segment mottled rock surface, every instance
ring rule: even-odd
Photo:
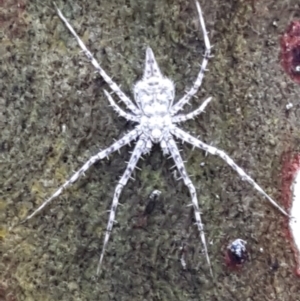
[[[8,230],[19,223],[92,155],[109,145],[135,126],[118,117],[109,106],[102,89],[109,88],[80,51],[75,40],[57,16],[51,1],[29,0],[0,1],[0,215],[0,301],[100,300],[134,301],[255,300],[299,301],[300,280],[294,276],[294,256],[284,230],[286,219],[221,160],[183,144],[182,152],[188,170],[197,188],[215,279],[211,278],[197,230],[194,226],[188,191],[181,181],[176,181],[169,169],[174,163],[163,156],[158,147],[138,164],[142,171],[136,170],[135,179],[124,188],[117,214],[117,221],[110,240],[99,279],[94,279],[114,188],[126,165],[132,146],[126,147],[91,168],[85,176],[32,220]],[[198,96],[186,110],[194,109],[208,96],[214,97],[205,113],[181,126],[204,141],[224,150],[275,199],[280,203],[282,154],[288,150],[297,151],[300,143],[299,95],[300,87],[287,78],[279,63],[279,38],[291,21],[299,16],[299,0],[269,0],[253,1],[231,0],[221,1],[201,1],[214,56],[209,63],[209,68]],[[130,97],[132,86],[142,75],[145,50],[148,45],[152,48],[163,73],[176,82],[176,100],[184,94],[185,88],[190,86],[198,73],[204,47],[203,39],[194,2],[190,0],[152,0],[68,1],[57,0],[57,4],[105,70]],[[238,274],[226,269],[224,255],[228,242],[237,237],[246,240],[250,258]],[[162,191],[160,201],[141,227],[135,227],[147,204],[147,196],[155,189]],[[180,262],[183,243],[186,266],[184,271]],[[295,106],[286,113],[286,105],[291,102]]]

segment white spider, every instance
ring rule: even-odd
[[[138,139],[125,172],[116,186],[102,249],[97,270],[98,276],[113,225],[121,191],[128,181],[141,156],[150,152],[153,144],[160,144],[164,155],[169,154],[174,160],[180,174],[191,195],[195,218],[211,274],[212,270],[209,256],[195,188],[187,173],[174,138],[177,138],[203,150],[207,153],[219,156],[240,175],[242,179],[248,182],[284,214],[288,215],[273,199],[224,152],[197,139],[177,127],[176,124],[193,118],[203,112],[207,104],[211,101],[211,97],[207,98],[199,108],[187,114],[177,114],[190,100],[197,92],[201,84],[211,51],[210,43],[199,3],[195,0],[200,22],[204,37],[205,51],[201,67],[195,82],[186,94],[178,102],[174,104],[175,89],[172,81],[162,75],[154,56],[152,49],[148,47],[146,51],[145,66],[143,78],[134,85],[134,94],[135,104],[125,95],[114,81],[104,71],[57,7],[56,8],[58,15],[72,34],[87,57],[111,89],[128,108],[130,113],[124,111],[117,105],[110,94],[104,90],[110,104],[117,113],[126,119],[137,123],[136,128],[106,149],[93,156],[58,189],[52,196],[40,205],[25,221],[30,219],[39,212],[49,203],[63,192],[67,187],[73,183],[96,162],[106,157],[132,141]]]

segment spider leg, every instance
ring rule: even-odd
[[[54,194],[40,205],[40,206],[23,221],[24,222],[30,219],[38,213],[49,203],[54,199],[60,195],[66,188],[72,184],[84,173],[96,162],[106,157],[112,153],[119,149],[125,145],[129,144],[132,140],[136,139],[141,133],[139,129],[134,129],[134,130],[130,132],[122,138],[120,139],[104,150],[101,151],[97,154],[93,156],[77,171],[61,186],[60,186]]]
[[[110,213],[104,240],[103,246],[98,265],[97,270],[97,275],[99,274],[104,255],[110,235],[110,234],[112,230],[120,195],[124,186],[126,185],[138,161],[142,154],[145,150],[146,141],[144,137],[141,137],[136,144],[129,161],[126,169],[123,175],[119,181],[115,189],[113,200],[111,207]]]
[[[105,81],[124,103],[135,115],[141,115],[140,111],[132,102],[121,90],[118,86],[107,74],[101,67],[98,63],[94,57],[84,44],[77,34],[73,28],[69,23],[62,13],[58,8],[54,2],[54,5],[57,11],[58,15],[75,38],[77,41],[80,47],[84,53]]]
[[[185,184],[188,188],[192,199],[192,204],[194,209],[194,213],[197,227],[199,231],[202,243],[204,247],[205,254],[207,262],[209,266],[211,275],[213,276],[210,260],[208,253],[204,230],[199,209],[195,186],[194,186],[187,173],[182,159],[179,152],[178,148],[174,140],[170,137],[166,142],[171,155],[183,180]]]
[[[225,152],[207,144],[201,141],[182,130],[176,127],[171,129],[171,133],[179,139],[180,139],[213,155],[217,155],[221,158],[240,175],[241,179],[246,181],[250,184],[261,194],[274,206],[281,212],[285,215],[289,217],[285,210],[281,207],[262,189],[251,177],[246,174],[244,170],[235,163]]]
[[[196,94],[198,90],[201,85],[208,62],[209,56],[210,58],[211,49],[210,40],[209,42],[208,34],[206,30],[204,19],[202,13],[201,8],[197,0],[195,0],[196,5],[199,17],[199,19],[202,29],[204,38],[205,46],[205,51],[203,61],[200,70],[196,79],[193,85],[187,93],[175,104],[173,106],[171,109],[171,115],[174,116],[178,111],[182,109],[185,104],[188,103],[191,98]]]
[[[140,118],[136,116],[126,112],[121,109],[115,102],[110,94],[105,90],[104,91],[104,92],[108,99],[110,103],[110,104],[117,113],[122,117],[128,120],[139,123],[140,119]]]
[[[208,97],[204,102],[199,108],[187,114],[175,115],[177,116],[172,117],[172,123],[176,123],[183,122],[187,120],[192,119],[203,112],[210,101],[211,101],[212,97]]]

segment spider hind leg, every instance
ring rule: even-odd
[[[102,250],[99,261],[97,269],[97,276],[99,274],[104,256],[113,226],[115,219],[116,212],[119,201],[120,195],[124,186],[125,186],[130,178],[133,171],[145,148],[146,142],[147,140],[142,136],[137,142],[127,166],[126,170],[116,186],[110,211],[105,235]]]
[[[213,274],[209,255],[208,254],[208,250],[205,236],[204,229],[201,219],[201,218],[198,201],[195,187],[191,180],[190,179],[187,173],[182,159],[180,155],[179,151],[175,142],[172,138],[169,138],[167,144],[171,155],[182,178],[182,179],[189,190],[192,200],[192,205],[194,209],[194,214],[196,222],[196,223],[204,249],[206,260],[209,266],[211,276],[213,276]]]

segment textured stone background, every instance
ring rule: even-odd
[[[221,160],[183,144],[182,155],[198,191],[215,279],[210,277],[198,234],[193,222],[188,191],[181,181],[177,182],[169,170],[173,162],[163,157],[158,147],[138,165],[143,170],[135,172],[135,181],[130,181],[123,191],[115,225],[104,260],[101,277],[94,279],[114,188],[125,167],[132,147],[127,147],[91,168],[85,176],[37,216],[25,224],[8,229],[21,221],[91,156],[117,139],[134,126],[117,116],[109,106],[103,91],[107,86],[81,52],[75,40],[57,16],[50,1],[30,0],[1,0],[0,5],[0,165],[0,300],[66,300],[169,300],[299,300],[300,281],[294,275],[295,260],[284,229],[285,218]],[[257,1],[235,0],[201,2],[214,54],[200,92],[188,110],[198,106],[210,94],[213,98],[205,113],[195,120],[184,124],[183,128],[207,142],[224,150],[272,196],[280,202],[280,174],[282,153],[289,149],[299,150],[299,87],[286,77],[279,64],[279,37],[292,19],[300,17],[298,0],[261,0]],[[150,44],[164,74],[176,82],[177,99],[183,95],[185,88],[191,85],[198,72],[204,45],[194,2],[190,0],[157,0],[65,1],[57,0],[57,4],[104,68],[129,96],[133,85],[142,75],[145,49]],[[238,237],[247,240],[251,258],[239,273],[230,272],[224,265],[224,249],[229,241]],[[143,227],[137,228],[149,194],[154,189],[162,190],[162,197]],[[181,243],[187,244],[186,260],[187,270],[183,270],[179,261]],[[295,106],[288,114],[284,108],[289,101]]]

